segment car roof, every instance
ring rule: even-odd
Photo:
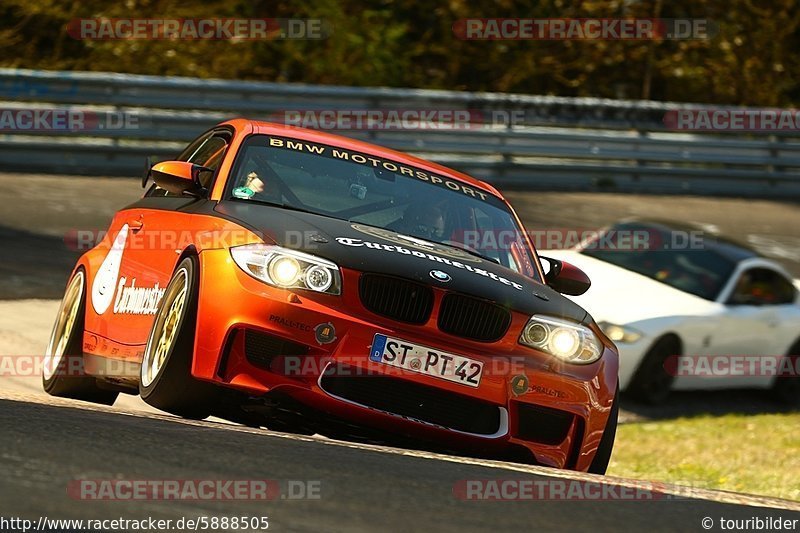
[[[415,166],[454,180],[458,181],[505,200],[501,193],[494,187],[488,183],[468,175],[438,164],[412,155],[358,140],[317,130],[262,121],[243,119],[235,119],[225,123],[240,127],[244,123],[250,124],[253,133],[278,135],[345,148]]]
[[[614,225],[632,223],[648,229],[667,231],[696,232],[698,231],[711,234],[711,238],[703,238],[703,248],[714,251],[728,260],[738,263],[745,260],[755,258],[763,258],[765,257],[748,245],[731,238],[716,234],[697,224],[652,218],[633,218],[620,221]]]

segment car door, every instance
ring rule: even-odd
[[[125,210],[124,219],[129,229],[113,302],[109,310],[114,317],[113,339],[124,344],[145,345],[159,303],[183,250],[194,242],[192,226],[193,208],[200,202],[208,202],[205,198],[177,195],[152,185],[143,198]],[[209,171],[201,174],[201,181],[206,189],[210,189],[223,156],[230,143],[231,135],[228,130],[210,131],[191,143],[178,159],[207,167]]]
[[[725,304],[725,312],[721,321],[721,332],[725,338],[721,346],[724,355],[742,355],[765,358],[785,355],[790,339],[797,335],[795,329],[798,325],[792,320],[795,295],[795,290],[791,282],[776,270],[767,266],[761,265],[741,270]],[[767,386],[771,381],[771,376],[751,371],[748,366],[741,377],[732,377],[726,380],[728,386]],[[761,365],[769,365],[767,361]]]

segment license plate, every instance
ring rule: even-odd
[[[375,334],[370,354],[371,361],[443,379],[471,387],[478,387],[482,375],[483,363],[466,357],[379,334]]]

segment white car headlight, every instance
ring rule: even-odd
[[[642,334],[634,329],[624,326],[614,324],[602,321],[597,323],[598,325],[608,338],[615,342],[628,343],[633,343],[639,340],[642,336]]]
[[[341,276],[339,268],[335,263],[319,257],[274,245],[256,244],[251,244],[231,248],[230,252],[237,265],[248,274],[257,279],[273,286],[286,289],[293,288],[311,290],[317,292],[337,295],[341,294]]]
[[[576,322],[539,315],[535,315],[527,323],[519,339],[520,343],[551,354],[566,362],[577,364],[588,364],[597,361],[603,353],[602,344],[591,329]]]

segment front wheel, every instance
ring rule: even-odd
[[[776,377],[771,389],[772,397],[780,403],[794,407],[800,406],[800,376],[795,373],[793,375]],[[790,349],[787,358],[800,358],[800,339]],[[797,368],[793,363],[790,368]],[[798,359],[790,359],[794,363]]]
[[[188,256],[177,267],[166,289],[157,313],[145,348],[140,372],[139,391],[143,400],[150,405],[164,411],[187,418],[202,419],[210,415],[209,400],[214,388],[196,380],[190,375],[196,327],[198,296],[198,288],[196,260]]]
[[[619,387],[617,387],[610,414],[599,445],[594,458],[588,470],[589,473],[604,475],[606,472],[612,454],[618,422],[619,406]]]
[[[665,402],[669,395],[674,381],[674,376],[666,370],[665,364],[670,357],[679,355],[679,344],[676,338],[669,336],[660,339],[652,346],[642,360],[627,388],[627,392],[635,399],[647,404],[656,405]]]
[[[86,374],[83,355],[83,339],[85,318],[86,278],[83,268],[79,268],[68,284],[55,322],[44,358],[42,378],[43,389],[52,396],[64,397],[109,405],[113,405],[119,393],[100,389],[95,378]]]

